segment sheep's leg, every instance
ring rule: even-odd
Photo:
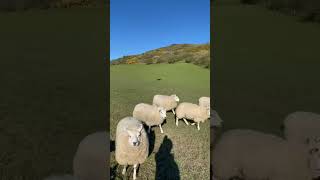
[[[200,122],[198,122],[197,125],[197,129],[200,130]]]
[[[124,165],[124,167],[122,171],[122,175],[125,175],[126,171],[127,165]]]
[[[136,172],[138,164],[135,164],[134,166],[133,179],[134,180],[136,180]]]
[[[149,132],[150,134],[151,126],[149,126],[148,130],[148,134]]]
[[[191,125],[195,125],[197,123],[191,123]]]
[[[159,125],[161,133],[163,133],[163,130],[161,124]]]
[[[183,118],[184,121],[188,126],[189,124],[185,118]]]
[[[175,116],[175,112],[173,108],[172,111]]]
[[[176,117],[176,126],[178,126],[178,117]]]

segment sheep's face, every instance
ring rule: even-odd
[[[307,141],[308,148],[309,152],[310,160],[310,167],[312,171],[317,175],[315,176],[320,176],[320,137],[316,137],[312,138],[308,138]]]
[[[136,147],[134,146],[139,146],[141,142],[141,134],[143,127],[143,125],[141,124],[138,129],[134,130],[130,129],[126,129],[126,130],[128,134],[128,141],[130,145]]]
[[[158,112],[159,110],[160,116],[163,120],[164,119],[166,118],[166,109],[162,107],[158,107]]]
[[[176,100],[174,101],[179,102],[180,101],[178,96],[175,94],[174,95],[170,95]]]

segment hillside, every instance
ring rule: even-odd
[[[173,64],[171,63],[181,62],[192,63],[206,68],[210,68],[210,44],[172,44],[172,45],[145,52],[141,54],[128,56],[124,56],[120,58],[111,61],[111,65],[126,64],[153,64],[166,63]]]

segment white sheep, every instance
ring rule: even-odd
[[[159,106],[165,108],[167,112],[171,110],[175,115],[175,111],[174,110],[177,106],[179,101],[179,97],[176,95],[174,94],[170,96],[164,95],[155,95],[153,98],[153,105]]]
[[[208,107],[210,107],[210,97],[200,97],[199,100],[199,106]]]
[[[116,160],[119,164],[124,166],[122,173],[123,175],[126,173],[126,169],[128,165],[133,165],[134,167],[133,179],[136,180],[136,171],[139,164],[143,163],[146,159],[148,155],[149,151],[149,141],[145,130],[142,123],[134,117],[126,117],[119,121],[116,131],[116,136],[115,145],[116,143],[115,156]]]
[[[179,119],[183,119],[186,124],[189,125],[189,124],[186,119],[193,120],[195,123],[192,123],[193,126],[196,123],[197,123],[197,127],[199,131],[200,129],[200,122],[203,122],[207,120],[210,116],[210,109],[207,107],[203,107],[196,104],[184,102],[182,103],[180,103],[176,109],[176,126],[178,126],[178,121]]]
[[[307,148],[305,146],[295,143],[291,143],[277,136],[263,133],[251,130],[244,130],[239,129],[235,130],[231,130],[223,134],[222,136],[214,148],[213,155],[213,172],[215,177],[220,180],[226,180],[230,178],[238,177],[250,180],[262,180],[266,179],[271,180],[312,180],[312,174],[309,161],[315,153],[319,156],[319,152],[314,151],[312,156],[310,149],[319,148],[320,143],[319,142]]]
[[[293,142],[305,143],[306,140],[310,137],[320,137],[320,115],[315,113],[309,112],[303,112],[300,111],[289,114],[285,119],[284,122],[284,135],[287,140]]]
[[[79,144],[76,152],[73,159],[73,175],[57,175],[49,176],[43,180],[106,180],[109,176],[109,170],[107,164],[107,154],[109,146],[109,139],[106,131],[101,132],[97,132],[90,134],[83,139]]]
[[[136,105],[133,111],[133,117],[143,122],[149,127],[148,132],[150,133],[151,126],[158,125],[160,128],[161,133],[163,133],[163,130],[161,125],[166,117],[166,110],[162,107],[158,107],[156,106],[143,103],[141,103]]]
[[[106,131],[102,131],[104,132],[99,132],[93,133],[85,137],[80,143],[76,152],[74,156],[73,163],[73,174],[76,179],[83,180],[104,180],[108,178],[107,165],[107,154],[109,147],[109,139]]]

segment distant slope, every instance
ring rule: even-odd
[[[210,68],[210,44],[174,44],[169,46],[160,48],[146,52],[141,54],[122,57],[111,61],[111,65],[126,64],[147,64],[168,63],[172,63],[181,62],[192,63],[206,68]]]

